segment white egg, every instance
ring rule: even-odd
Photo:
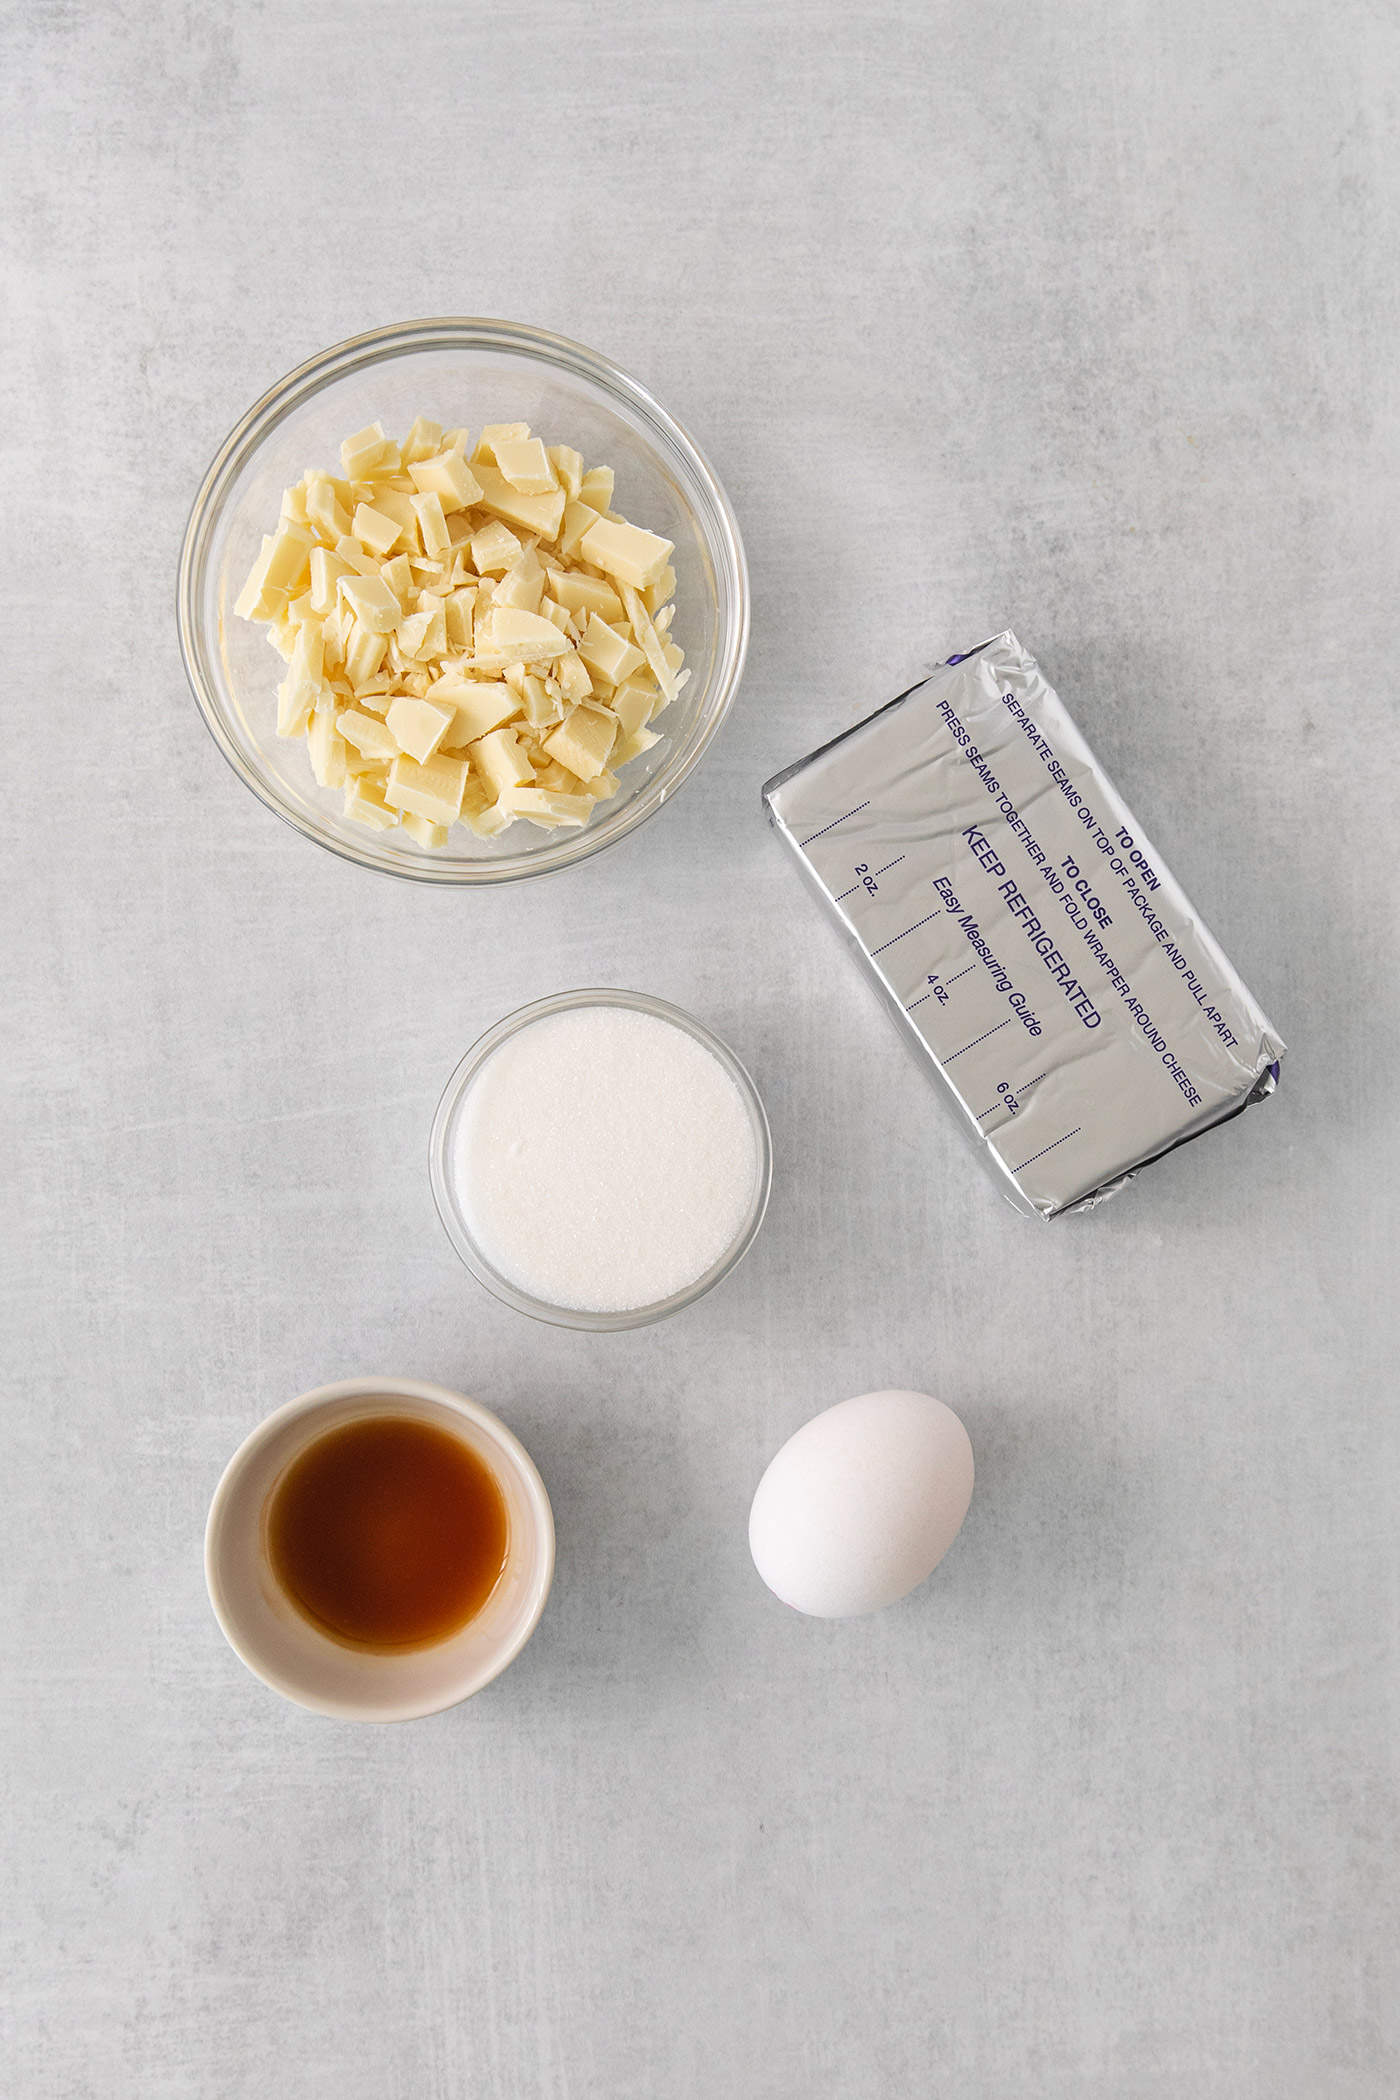
[[[883,1389],[841,1402],[808,1421],[776,1453],[759,1483],[750,1514],[749,1541],[757,1572],[781,1600],[807,1615],[837,1619],[868,1613],[895,1602],[926,1579],[954,1542],[968,1509],[974,1482],[974,1456],[966,1429],[952,1409],[924,1393]]]

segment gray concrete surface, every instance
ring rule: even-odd
[[[460,7],[11,5],[0,16],[7,966],[3,1751],[8,1811],[1,2086],[18,2100],[924,2100],[1387,2100],[1397,2092],[1396,872],[1397,16],[1387,5],[1086,4]],[[510,895],[433,895],[356,873],[281,828],[221,763],[184,688],[170,610],[186,506],[216,444],[254,395],[318,347],[386,319],[474,310],[539,321],[609,352],[699,434],[739,507],[754,572],[754,650],[735,717],[674,808],[597,866]],[[1293,1048],[1280,1098],[1087,1219],[1041,1229],[1000,1208],[763,829],[759,783],[946,652],[1010,623],[1035,650]],[[200,1527],[223,1460],[263,1412],[313,1383],[375,1367],[439,1379],[495,1405],[535,1451],[558,1507],[560,1578],[540,1634],[509,1676],[464,1710],[394,1732],[317,1723],[256,1684],[220,1640],[201,1587]],[[427,1124],[445,1073],[482,1025],[523,999],[586,980],[638,985],[691,1007],[733,1040],[766,1091],[779,1167],[765,1236],[728,1287],[668,1326],[614,1339],[536,1330],[476,1292],[435,1224],[423,1165]],[[980,1484],[962,1540],[925,1593],[864,1625],[804,1624],[760,1588],[744,1547],[747,1499],[776,1444],[819,1405],[904,1381],[951,1400],[972,1430]]]

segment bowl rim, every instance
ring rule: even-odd
[[[424,1718],[461,1704],[496,1680],[515,1660],[536,1631],[551,1592],[556,1562],[556,1540],[552,1506],[542,1476],[526,1447],[504,1421],[481,1402],[427,1380],[361,1376],[320,1386],[282,1403],[249,1431],[228,1459],[211,1498],[204,1534],[204,1575],[211,1609],[230,1648],[252,1674],[293,1704],[330,1718],[385,1724]],[[302,1681],[277,1668],[245,1634],[223,1576],[229,1503],[247,1467],[281,1431],[300,1419],[324,1413],[331,1417],[344,1405],[380,1397],[441,1407],[473,1425],[512,1465],[527,1495],[534,1525],[528,1610],[518,1630],[439,1697],[403,1700],[395,1707],[313,1693]]]
[[[727,1042],[686,1010],[651,994],[614,987],[592,987],[562,991],[512,1010],[478,1037],[454,1067],[436,1109],[429,1137],[429,1180],[438,1217],[456,1254],[480,1286],[500,1302],[545,1325],[599,1333],[627,1331],[654,1324],[698,1301],[725,1280],[746,1256],[762,1228],[771,1194],[773,1170],[771,1130],[762,1098],[751,1075]],[[454,1194],[448,1154],[455,1122],[475,1076],[501,1045],[538,1021],[567,1011],[612,1006],[640,1012],[678,1027],[715,1057],[739,1090],[749,1114],[758,1153],[755,1190],[745,1219],[730,1245],[698,1278],[664,1299],[615,1313],[560,1306],[527,1293],[496,1269],[473,1239]]]
[[[343,340],[305,360],[267,389],[236,423],[214,455],[195,495],[183,536],[176,580],[176,624],[183,669],[206,728],[232,771],[261,802],[299,834],[348,863],[394,878],[443,887],[491,886],[561,872],[618,844],[671,800],[694,771],[732,707],[744,670],[750,635],[750,591],[747,561],[737,517],[714,467],[691,435],[641,383],[606,357],[573,339],[523,323],[481,316],[441,316],[384,325]],[[531,852],[492,860],[443,862],[426,853],[421,864],[399,864],[378,856],[371,834],[364,845],[339,839],[281,799],[272,783],[246,761],[225,726],[209,672],[199,605],[210,532],[220,497],[273,429],[329,382],[394,355],[449,346],[494,347],[567,370],[620,397],[641,421],[663,458],[668,448],[684,462],[709,508],[705,542],[727,562],[733,587],[733,613],[713,701],[692,745],[673,768],[664,762],[643,789],[610,821],[603,816],[578,833],[555,835]]]

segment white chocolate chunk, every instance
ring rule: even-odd
[[[499,471],[515,490],[525,495],[547,495],[556,489],[558,484],[552,464],[543,442],[535,436],[498,441],[494,446],[495,464]]]
[[[612,756],[612,762],[618,766],[628,764],[660,741],[659,734],[643,726],[623,739],[618,745]]]
[[[339,735],[334,710],[327,708],[318,710],[313,714],[307,733],[308,749],[315,779],[321,787],[343,786],[347,776],[345,743]]]
[[[554,668],[564,701],[573,704],[588,700],[592,693],[592,684],[587,667],[577,653],[571,649],[557,660]]]
[[[354,535],[370,553],[386,556],[397,543],[401,535],[400,522],[362,501],[355,510],[352,527]]]
[[[440,495],[435,490],[413,496],[412,503],[423,547],[429,555],[439,556],[450,550],[451,542]]]
[[[617,688],[610,703],[611,708],[618,718],[624,737],[629,736],[650,721],[653,703],[657,697],[655,689],[648,683],[640,679],[629,679]]]
[[[362,478],[375,465],[386,457],[389,449],[382,426],[376,421],[345,440],[340,449],[345,475],[352,480]]]
[[[519,526],[552,541],[558,534],[567,499],[563,490],[557,488],[546,494],[524,494],[515,489],[498,470],[481,463],[476,469],[482,507],[511,524]]]
[[[535,785],[523,785],[504,789],[499,803],[513,815],[523,817],[551,828],[564,825],[580,828],[587,823],[592,813],[592,803],[588,797],[548,790]]]
[[[498,520],[490,523],[474,534],[470,542],[471,559],[480,575],[503,575],[521,558],[521,543],[505,524]]]
[[[493,603],[484,620],[478,619],[473,630],[479,660],[491,660],[502,664],[549,661],[568,652],[567,637],[550,621],[535,613]]]
[[[337,725],[341,737],[361,754],[377,763],[390,763],[398,754],[400,746],[384,722],[355,708],[349,708],[340,714]]]
[[[556,536],[561,556],[577,558],[580,545],[587,532],[604,521],[601,513],[581,501],[571,500],[566,503],[560,528]]]
[[[283,611],[291,595],[299,589],[308,573],[312,536],[304,527],[291,524],[279,528],[276,534],[264,537],[261,549],[234,609],[240,617],[269,622]]]
[[[333,546],[338,539],[350,531],[350,519],[344,506],[340,501],[333,479],[325,475],[312,475],[307,482],[305,504],[308,521],[327,545]]]
[[[439,848],[447,843],[450,828],[445,824],[435,823],[413,811],[405,811],[401,818],[402,827],[419,844],[426,848]]]
[[[400,820],[397,810],[388,807],[378,789],[371,783],[361,780],[353,780],[347,788],[344,804],[344,815],[351,820],[381,830],[395,828]]]
[[[422,765],[426,763],[438,749],[444,734],[454,723],[454,710],[420,698],[401,696],[392,701],[387,711],[386,726],[397,747]]]
[[[402,455],[405,465],[423,461],[444,449],[442,425],[425,418],[420,417],[415,419],[402,448]]]
[[[619,723],[613,715],[589,703],[575,708],[544,742],[542,748],[548,756],[558,761],[585,782],[605,769],[617,736]]]
[[[318,546],[312,550],[310,560],[310,597],[313,608],[323,619],[334,611],[336,602],[336,583],[340,576],[349,573],[348,566],[337,554],[326,548]]]
[[[381,576],[345,574],[339,579],[338,588],[343,599],[350,607],[358,623],[376,633],[387,634],[402,618],[402,607],[394,592]]]
[[[373,677],[384,661],[388,645],[388,635],[371,629],[355,618],[351,623],[351,631],[345,654],[346,671],[352,687],[357,687]]]
[[[566,446],[556,445],[548,448],[548,458],[557,483],[562,486],[571,500],[578,498],[583,472],[583,460],[578,451]]]
[[[585,560],[621,581],[641,589],[658,578],[673,552],[673,543],[641,528],[604,517],[586,531],[579,544],[579,551]]]
[[[480,501],[481,491],[476,478],[459,451],[444,451],[425,461],[412,463],[408,470],[418,494],[437,494],[445,514],[457,512]]]
[[[585,473],[582,479],[579,492],[580,499],[604,516],[611,510],[614,496],[615,480],[613,469],[599,466]]]
[[[456,750],[464,749],[516,715],[520,710],[520,698],[502,681],[455,681],[444,679],[436,682],[429,690],[429,698],[435,705],[453,708],[453,719],[442,740],[444,746]]]
[[[439,753],[422,765],[406,755],[397,756],[391,765],[384,793],[386,802],[392,807],[419,815],[434,823],[448,825],[455,821],[460,811],[468,769],[466,760]]]
[[[624,582],[620,587],[634,637],[658,686],[668,703],[676,694],[675,677],[665,653],[665,647],[637,590]]]
[[[560,574],[551,579],[551,592],[558,602],[576,614],[596,613],[603,620],[610,621],[622,618],[624,609],[621,599],[605,579],[578,572]]]
[[[493,467],[496,463],[496,443],[528,439],[530,435],[529,424],[521,422],[484,426],[472,460],[474,465],[483,463]]]
[[[532,548],[527,548],[505,574],[494,592],[493,603],[497,606],[511,606],[530,612],[539,611],[544,586],[545,572]]]
[[[578,655],[590,669],[599,671],[613,685],[619,684],[642,666],[644,659],[642,651],[629,642],[624,634],[609,626],[595,614],[590,616],[584,636],[578,647]]]
[[[513,729],[506,726],[497,728],[471,746],[470,757],[473,769],[496,799],[509,787],[529,784],[533,777],[528,756]]]

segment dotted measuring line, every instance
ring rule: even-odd
[[[963,1046],[959,1051],[952,1054],[944,1063],[950,1063],[981,1042],[986,1040],[1001,1029],[1010,1024],[1014,1016],[1008,1016],[1008,1018],[967,1045]]]
[[[924,924],[930,923],[932,919],[943,914],[941,908],[896,936],[871,952],[872,956],[877,955],[904,938]]]
[[[818,832],[799,844],[802,850],[844,821],[869,806],[868,800],[848,811]]]
[[[1010,1171],[1015,1175],[1021,1174],[1031,1164],[1073,1136],[1078,1134],[1082,1126],[1077,1126],[1075,1130],[1065,1134],[1016,1168]]]

